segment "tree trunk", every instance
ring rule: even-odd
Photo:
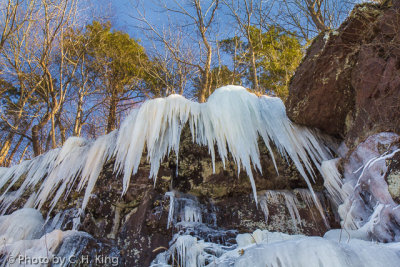
[[[10,132],[7,137],[7,138],[2,147],[0,151],[0,166],[4,166],[6,159],[6,158],[11,147],[11,144],[15,134],[12,132]]]
[[[11,162],[22,142],[25,137],[22,135],[21,135],[17,143],[13,149],[7,160],[6,164],[8,167],[11,163]],[[24,135],[28,129],[28,128],[26,129]]]
[[[34,156],[37,156],[41,154],[42,152],[40,141],[40,135],[39,133],[41,129],[45,126],[50,119],[51,115],[50,112],[47,112],[38,124],[33,126],[32,129],[32,145],[34,153]]]
[[[211,69],[212,53],[212,49],[204,35],[203,33],[203,41],[206,47],[207,51],[207,57],[203,72],[202,73],[202,82],[201,91],[199,97],[199,102],[203,103],[204,102],[206,101],[206,95],[208,92],[208,96],[211,92],[210,73]]]
[[[57,146],[56,139],[56,135],[55,118],[54,118],[55,116],[53,111],[51,114],[51,132],[50,132],[52,144],[52,149],[56,148]]]
[[[76,116],[74,121],[73,136],[80,136],[82,125],[83,102],[83,93],[82,95],[80,92],[78,101],[77,106]]]
[[[19,164],[22,162],[26,152],[30,144],[29,142],[28,142],[23,151],[21,155],[20,159],[18,163]]]
[[[253,90],[257,92],[259,92],[259,88],[257,70],[255,53],[253,45],[250,34],[249,30],[247,33],[248,37],[249,49],[251,60],[251,73],[253,85]]]
[[[56,123],[60,131],[61,142],[62,146],[65,142],[66,138],[66,130],[64,126],[61,121],[61,115],[60,113],[62,112],[58,112],[56,116]]]
[[[204,103],[206,100],[206,94],[205,96],[206,92],[206,74],[204,72],[206,71],[203,71],[201,79],[201,88],[199,93],[198,98],[199,103]]]
[[[39,138],[39,130],[40,130],[38,125],[34,125],[32,128],[32,144],[34,155],[35,156],[37,156],[41,154],[41,148]]]
[[[107,134],[114,130],[116,126],[116,112],[118,101],[117,92],[116,94],[116,89],[113,89],[112,94],[110,99],[109,110],[107,126],[106,132]]]

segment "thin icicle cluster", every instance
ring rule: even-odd
[[[82,205],[83,210],[86,206],[90,195],[92,191],[105,162],[112,157],[115,149],[116,139],[116,131],[101,137],[94,142],[88,141],[82,138],[72,137],[67,140],[62,148],[52,150],[29,161],[25,161],[20,164],[7,169],[0,177],[0,189],[7,185],[4,192],[0,198],[3,215],[9,207],[26,193],[30,192],[30,196],[25,204],[24,208],[41,208],[45,202],[51,200],[49,214],[62,197],[66,198],[74,188],[81,190],[86,186],[85,194]],[[10,193],[10,190],[14,184],[25,177],[25,179],[16,191]],[[38,190],[35,189],[39,186]]]
[[[293,192],[285,190],[267,190],[264,195],[260,197],[260,207],[264,214],[266,221],[268,221],[269,213],[268,205],[282,203],[281,198],[283,199],[292,221],[294,227],[301,226],[302,222],[298,208],[299,204],[299,201],[296,195],[297,193],[303,202],[305,202],[310,209],[316,207],[323,216],[325,223],[327,223],[324,212],[323,210],[319,210],[322,206],[318,198],[318,204],[316,204],[311,191],[306,189],[295,189],[295,191]]]
[[[195,197],[191,196],[193,198],[185,197],[180,197],[178,199],[175,195],[175,192],[168,192],[164,195],[169,196],[170,200],[167,228],[168,230],[172,225],[176,225],[178,223],[202,223],[202,209],[199,203]]]
[[[73,189],[80,190],[86,187],[82,208],[86,206],[103,166],[108,159],[115,157],[115,171],[123,174],[123,193],[127,192],[131,176],[137,172],[144,149],[147,149],[147,158],[151,165],[150,175],[155,181],[162,160],[171,152],[178,154],[181,131],[187,122],[192,134],[193,142],[202,145],[207,145],[215,168],[216,152],[224,164],[230,154],[240,170],[244,168],[250,179],[255,199],[257,201],[256,189],[252,173],[253,169],[262,172],[257,138],[261,136],[275,162],[270,144],[275,145],[281,155],[287,159],[291,159],[308,185],[317,204],[319,203],[312,190],[309,177],[313,178],[313,163],[319,170],[321,161],[329,159],[328,152],[310,130],[292,124],[286,115],[284,105],[280,99],[266,96],[258,97],[239,86],[227,86],[216,90],[209,98],[207,103],[196,103],[177,95],[146,101],[140,108],[134,109],[122,124],[119,130],[99,138],[94,142],[75,137],[69,138],[62,148],[53,150],[43,155],[0,172],[0,190],[7,186],[0,200],[3,212],[26,192],[32,193],[26,206],[39,208],[51,198],[50,212],[62,197],[66,198]],[[26,178],[17,192],[9,192],[13,185],[22,178]],[[193,216],[193,220],[199,219]]]
[[[153,267],[181,266],[184,267],[201,267],[208,266],[217,260],[219,256],[226,252],[228,247],[221,246],[221,245],[210,242],[206,242],[203,240],[198,240],[197,238],[190,235],[176,235],[170,248],[166,251],[157,255],[156,259],[152,262],[150,266]]]
[[[336,159],[326,160],[328,161],[323,161],[321,165],[321,173],[324,180],[324,186],[328,191],[332,199],[336,205],[337,206],[343,203],[343,202],[348,196],[348,194],[343,190],[342,189],[343,183],[341,175],[338,170],[337,167],[337,163],[338,165],[339,158],[334,158]]]
[[[267,190],[265,194],[266,201],[262,203],[263,206],[262,209],[264,212],[265,217],[268,218],[268,208],[266,205],[264,208],[264,203],[268,205],[269,202],[270,204],[275,203],[275,204],[280,203],[280,202],[279,198],[282,197],[288,210],[294,226],[301,225],[301,218],[298,209],[297,210],[298,201],[295,195],[288,191],[283,191],[285,190],[280,191],[276,190]]]
[[[172,253],[172,262],[177,263],[183,267],[189,266],[187,267],[196,266],[204,266],[204,262],[200,256],[200,254],[204,248],[201,243],[197,242],[197,238],[189,235],[185,235],[183,236],[179,236],[176,240],[174,244],[171,248],[173,252]]]

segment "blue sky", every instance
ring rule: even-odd
[[[103,6],[109,6],[108,11],[110,14],[110,21],[112,22],[114,29],[124,31],[130,34],[131,37],[142,40],[142,44],[146,47],[146,40],[144,40],[142,30],[138,28],[140,22],[134,19],[139,16],[136,11],[137,7],[146,12],[145,16],[151,23],[161,28],[164,24],[165,28],[169,23],[169,19],[173,20],[177,17],[168,16],[167,12],[162,12],[162,8],[157,5],[158,0],[112,0],[99,0],[104,3]],[[228,35],[221,30],[227,28],[227,25],[223,25],[228,18],[222,12],[218,12],[218,16],[216,20],[219,24],[218,34],[220,34],[222,39]],[[168,5],[174,6],[174,0],[163,0]],[[186,1],[182,1],[183,4]]]
[[[113,0],[111,2],[112,16],[111,20],[114,28],[120,30],[127,32],[134,38],[140,38],[142,35],[139,29],[135,28],[139,25],[137,20],[133,18],[138,15],[136,9],[137,5],[140,5],[145,8],[146,12],[146,16],[153,24],[160,25],[168,23],[167,17],[161,14],[157,10],[156,4],[152,1],[139,1],[143,3],[139,4],[137,0]]]

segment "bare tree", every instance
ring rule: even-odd
[[[0,41],[0,51],[2,50],[6,42],[12,34],[19,30],[24,24],[28,22],[32,12],[34,11],[34,7],[37,1],[33,0],[9,0],[0,2],[0,30],[1,34]]]
[[[34,93],[31,87],[35,87],[42,82],[40,78],[36,77],[35,81],[27,78],[28,74],[35,68],[32,63],[34,60],[35,55],[29,47],[34,43],[38,33],[33,29],[39,15],[36,6],[36,1],[32,1],[30,5],[26,6],[31,10],[25,10],[15,9],[15,13],[29,14],[23,26],[15,28],[7,37],[8,41],[6,47],[4,42],[1,51],[1,74],[7,76],[10,81],[11,86],[19,88],[19,96],[17,101],[10,103],[8,109],[2,111],[1,118],[4,125],[6,125],[6,136],[3,141],[0,151],[0,165],[3,165],[10,150],[13,140],[16,135],[21,134],[20,128],[25,117],[24,109]],[[15,20],[19,15],[15,14]]]
[[[64,77],[66,69],[65,66],[65,58],[66,56],[63,37],[66,30],[72,27],[77,10],[77,0],[60,0],[56,1],[42,0],[42,7],[43,21],[41,25],[43,33],[43,40],[41,43],[40,57],[37,63],[40,67],[39,71],[43,78],[43,82],[38,89],[38,91],[46,104],[46,112],[32,128],[32,138],[33,148],[35,155],[41,154],[41,150],[39,142],[39,132],[50,120],[51,124],[49,135],[51,138],[52,148],[57,147],[56,134],[56,116],[60,111],[66,95],[70,81],[66,81]],[[56,52],[58,58],[57,63],[53,56]],[[54,83],[57,77],[58,83]]]
[[[253,90],[259,92],[260,90],[258,80],[255,51],[254,47],[255,45],[252,37],[251,36],[251,28],[254,24],[253,19],[255,11],[255,4],[253,0],[233,1],[223,0],[224,4],[229,8],[231,14],[236,22],[240,32],[244,35],[248,44],[248,48],[249,52],[251,65],[250,68],[253,86]]]
[[[173,4],[160,1],[161,5],[164,11],[175,16],[180,16],[184,22],[182,24],[186,27],[190,27],[190,29],[186,36],[188,42],[192,44],[196,42],[192,39],[197,39],[197,43],[200,50],[199,59],[195,61],[190,61],[185,57],[186,53],[179,49],[180,47],[175,47],[173,42],[168,37],[168,36],[147,19],[144,11],[137,8],[138,17],[134,17],[145,25],[146,30],[151,31],[156,39],[163,44],[168,49],[174,60],[182,64],[188,65],[196,68],[199,74],[200,85],[201,89],[198,93],[199,102],[205,102],[206,95],[210,93],[211,89],[211,70],[213,54],[213,48],[210,42],[209,32],[215,18],[219,5],[219,0],[208,1],[208,3],[204,4],[199,0],[189,0],[187,5],[177,0],[173,0]],[[176,25],[170,24],[168,32],[175,31],[183,28]],[[197,35],[197,37],[192,36],[194,31]],[[182,36],[184,35],[182,30]]]
[[[9,37],[8,43],[1,52],[1,62],[4,76],[11,80],[18,90],[18,100],[8,112],[8,114],[3,114],[2,119],[7,122],[10,130],[7,138],[0,151],[0,165],[4,160],[9,151],[11,143],[16,134],[22,134],[19,130],[22,122],[30,117],[34,119],[30,137],[24,133],[25,137],[30,139],[35,155],[41,154],[42,149],[40,143],[40,135],[50,120],[51,124],[48,136],[53,148],[57,145],[56,136],[56,122],[64,101],[69,82],[65,80],[65,53],[63,43],[63,35],[67,28],[72,28],[77,10],[77,0],[60,0],[56,1],[42,0],[28,6],[24,5],[25,8],[33,8],[29,11],[24,10],[22,14],[30,14],[25,23],[14,31]]]
[[[352,8],[359,1],[337,0],[271,0],[263,1],[259,0],[257,11],[257,18],[260,22],[260,27],[267,27],[272,24],[278,26],[284,30],[292,33],[296,33],[298,37],[302,38],[307,42],[313,38],[317,34],[324,31],[337,28],[350,12]]]
[[[181,33],[182,32],[170,32],[164,31],[163,37],[171,47],[178,49],[183,60],[176,60],[176,58],[169,48],[163,43],[161,43],[161,48],[148,32],[143,32],[152,44],[149,56],[150,56],[152,64],[144,66],[143,67],[149,77],[150,83],[148,86],[152,86],[153,96],[156,97],[167,96],[172,93],[178,93],[182,95],[187,89],[189,81],[193,79],[198,69],[191,63],[196,61],[195,60],[196,55],[192,49],[185,46],[185,40]],[[147,97],[151,98],[152,96],[148,95]]]

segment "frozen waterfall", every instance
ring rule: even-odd
[[[51,199],[50,212],[62,197],[66,198],[73,189],[81,190],[85,188],[85,194],[82,206],[84,210],[101,171],[107,160],[115,157],[114,172],[123,173],[123,193],[127,192],[131,176],[136,173],[145,148],[147,149],[147,160],[151,163],[150,177],[156,182],[158,170],[163,159],[170,153],[178,154],[181,130],[188,123],[192,136],[192,140],[197,144],[207,146],[212,159],[215,172],[215,158],[217,152],[225,166],[229,152],[238,167],[238,172],[243,167],[249,178],[253,189],[254,197],[257,203],[256,187],[253,177],[253,171],[262,172],[258,142],[260,135],[274,160],[271,145],[275,145],[279,153],[286,159],[291,159],[308,185],[314,200],[319,203],[312,189],[310,180],[314,178],[313,165],[319,170],[321,161],[329,159],[329,152],[315,133],[308,129],[295,125],[287,118],[284,105],[279,98],[264,96],[258,97],[240,86],[227,86],[218,89],[211,95],[206,103],[193,102],[179,95],[172,95],[166,98],[160,98],[147,101],[138,108],[132,110],[119,129],[94,141],[76,137],[69,138],[62,148],[57,148],[37,157],[6,169],[1,169],[0,178],[0,188],[3,192],[0,198],[2,214],[6,212],[8,208],[26,192],[33,192],[25,207],[41,208],[45,202]],[[17,183],[22,183],[18,190],[11,192],[11,188]]]

